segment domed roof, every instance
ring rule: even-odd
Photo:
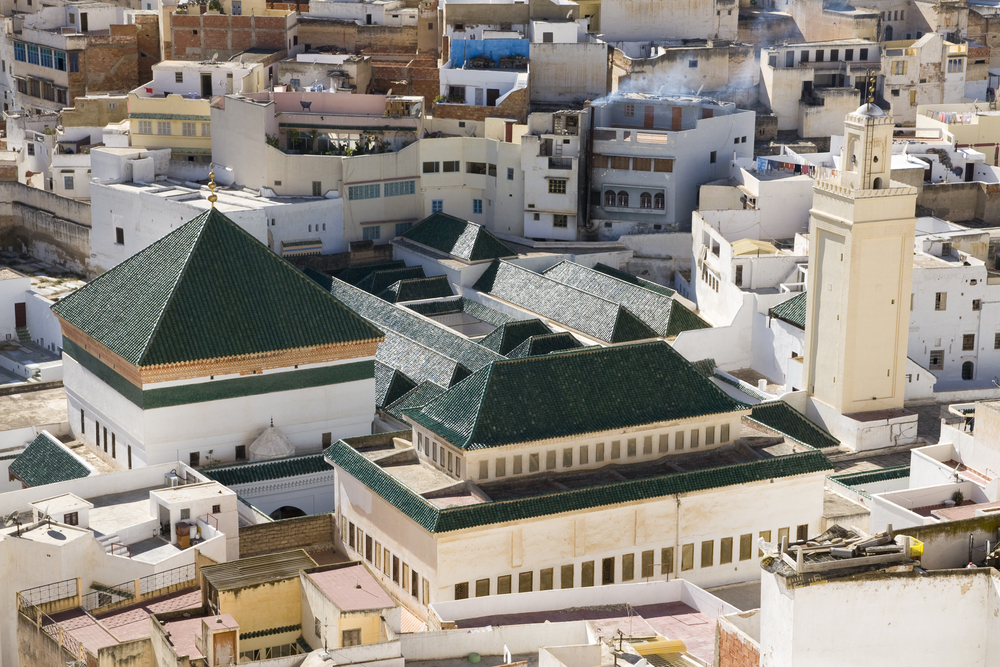
[[[264,430],[254,441],[250,446],[249,451],[251,461],[257,461],[291,456],[295,454],[294,446],[272,425]]]
[[[868,103],[859,107],[854,113],[856,115],[871,117],[886,117],[886,113],[879,107],[872,103]]]

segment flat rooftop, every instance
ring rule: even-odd
[[[142,193],[185,203],[197,209],[207,210],[212,207],[207,198],[210,194],[207,187],[198,189],[180,183],[167,180],[158,180],[150,184],[130,182],[107,184],[101,186],[132,193]],[[217,196],[216,208],[225,213],[260,209],[266,206],[322,201],[323,197],[290,196],[264,197],[252,190],[232,190],[221,188],[215,191]]]
[[[63,423],[67,421],[67,402],[65,390],[61,387],[57,388],[37,391],[26,391],[19,393],[0,396],[0,431],[11,430],[40,425]]]
[[[297,577],[300,571],[316,567],[316,563],[304,550],[298,549],[272,554],[247,558],[220,564],[203,567],[201,571],[206,580],[218,591],[237,589],[254,585]]]
[[[308,578],[342,611],[347,612],[391,608],[396,606],[395,602],[362,563],[356,563],[307,573]]]
[[[192,660],[205,658],[198,648],[198,639],[201,635],[203,622],[216,629],[233,628],[238,628],[239,626],[235,619],[229,614],[214,616],[205,616],[168,621],[163,624],[165,630],[169,635],[169,641],[178,656],[187,656]]]

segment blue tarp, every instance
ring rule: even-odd
[[[519,55],[527,58],[529,54],[529,39],[490,39],[488,40],[455,40],[451,42],[450,53],[453,68],[458,69],[462,68],[469,59],[481,55],[485,55],[493,59],[498,64],[501,57],[515,56]]]

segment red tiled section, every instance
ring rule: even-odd
[[[197,646],[197,639],[202,633],[202,625],[204,621],[211,627],[216,629],[227,628],[238,628],[238,624],[232,616],[228,614],[218,616],[202,617],[165,622],[164,627],[170,636],[170,641],[178,656],[188,656],[193,660],[197,658],[204,658]]]
[[[679,639],[684,641],[689,653],[709,663],[713,662],[714,652],[715,621],[707,616],[680,602],[634,607],[635,612],[642,616],[658,633],[668,639]]]
[[[396,606],[392,599],[371,574],[364,565],[359,564],[352,566],[311,573],[307,575],[319,589],[325,593],[339,609],[345,612],[387,608]]]
[[[88,651],[96,655],[101,648],[118,644],[118,640],[112,635],[97,621],[81,609],[78,609],[54,616],[53,620],[60,624],[66,632],[83,644]]]
[[[151,636],[149,614],[188,609],[201,608],[201,592],[199,588],[153,599],[139,605],[120,610],[102,617],[100,621],[114,636],[120,643],[143,638]]]

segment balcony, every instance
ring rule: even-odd
[[[557,157],[548,157],[548,168],[551,170],[573,170],[573,158]]]

